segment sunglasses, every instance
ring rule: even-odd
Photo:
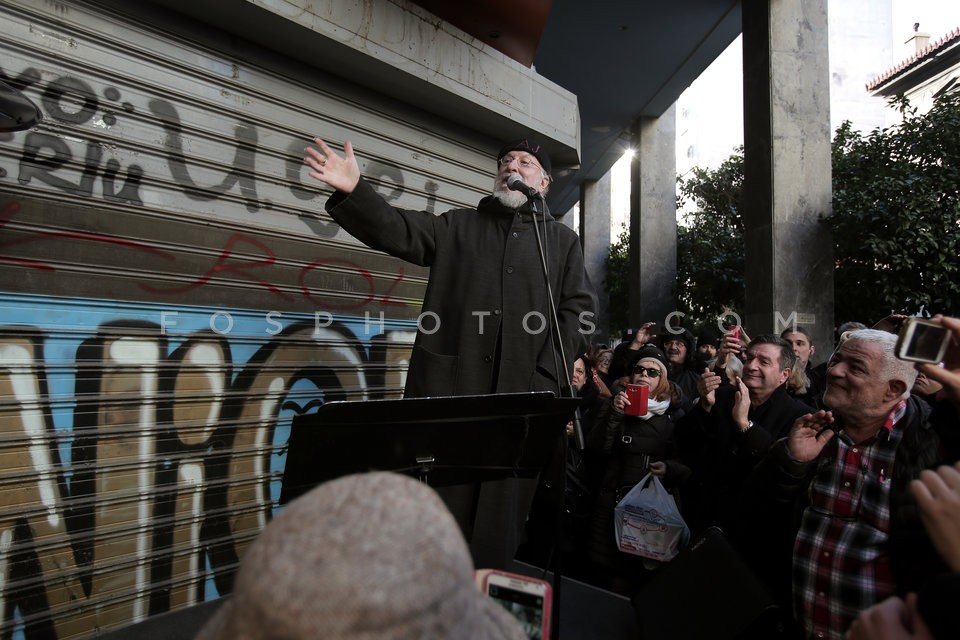
[[[660,377],[661,373],[660,369],[655,367],[648,368],[640,366],[636,366],[633,370],[633,373],[636,374],[645,373],[648,377],[652,378],[656,378]]]

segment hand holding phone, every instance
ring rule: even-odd
[[[629,404],[625,406],[624,411],[625,415],[638,416],[646,415],[648,408],[649,387],[642,385],[628,384],[626,387],[626,393]]]
[[[723,335],[719,351],[721,356],[720,362],[725,363],[727,355],[732,353],[739,356],[742,350],[741,336],[742,332],[740,325],[732,325]]]
[[[483,591],[516,617],[527,636],[531,640],[547,640],[550,636],[550,625],[552,598],[552,590],[550,584],[543,580],[509,572],[489,569],[482,571],[483,579]]]
[[[933,320],[948,331],[950,335],[947,348],[942,360],[937,363],[921,363],[917,365],[918,370],[926,374],[928,378],[943,385],[942,393],[955,406],[957,411],[960,412],[960,318],[938,315]]]
[[[896,357],[902,360],[935,364],[941,362],[945,355],[951,339],[951,333],[947,328],[932,321],[914,317],[909,317],[903,323],[898,334],[898,339],[895,349]]]

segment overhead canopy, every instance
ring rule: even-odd
[[[580,159],[569,155],[554,158],[556,181],[550,192],[550,209],[565,212],[578,201],[581,181],[601,178],[629,147],[629,131],[640,118],[661,116],[726,47],[741,33],[740,0],[683,0],[679,2],[639,2],[635,0],[603,0],[595,3],[578,0],[484,0],[477,2],[449,2],[445,0],[414,0],[420,6],[525,65],[533,65],[540,74],[578,96],[581,122]]]

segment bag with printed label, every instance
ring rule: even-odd
[[[690,535],[689,529],[681,515],[674,498],[663,486],[659,479],[651,474],[647,474],[617,504],[614,511],[614,519],[616,540],[619,551],[660,561],[670,561],[688,543]]]

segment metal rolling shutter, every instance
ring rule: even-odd
[[[30,131],[0,135],[0,591],[4,633],[23,638],[46,631],[58,638],[84,637],[229,592],[235,564],[275,509],[291,417],[329,399],[397,397],[426,282],[426,271],[370,250],[342,232],[321,210],[327,194],[310,185],[301,164],[305,144],[316,134],[334,143],[352,139],[365,175],[376,178],[381,192],[400,206],[438,211],[475,203],[491,186],[492,160],[469,134],[412,109],[167,12],[131,3],[130,15],[120,15],[93,4],[11,1],[0,6],[0,73],[42,107],[45,121]]]

